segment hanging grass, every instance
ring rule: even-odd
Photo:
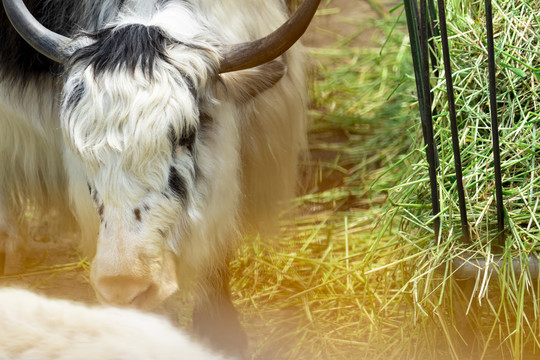
[[[439,163],[437,172],[440,213],[436,215],[441,223],[440,239],[434,237],[428,168],[419,117],[414,145],[407,160],[409,167],[406,175],[390,192],[391,209],[387,215],[401,217],[399,241],[411,245],[421,255],[410,269],[412,279],[403,290],[409,292],[420,319],[423,315],[432,317],[448,345],[453,358],[463,357],[458,348],[463,345],[475,354],[474,358],[506,357],[517,359],[538,355],[540,347],[538,296],[538,281],[526,267],[540,248],[540,180],[538,130],[540,119],[539,85],[540,81],[540,10],[540,1],[493,1],[493,15],[499,128],[505,223],[505,247],[497,246],[497,223],[492,139],[490,119],[484,1],[465,1],[451,0],[446,3],[452,73],[454,85],[467,212],[472,238],[472,245],[463,244],[450,128],[444,70],[441,59],[431,77],[434,110],[434,131]],[[451,278],[456,264],[470,258],[479,259],[477,276],[465,282],[457,282]],[[433,52],[442,59],[441,40],[435,37]],[[469,314],[468,319],[458,317],[460,312]],[[526,271],[516,271],[514,264],[521,268]],[[471,324],[459,323],[464,319]]]
[[[538,156],[537,131],[540,120],[540,103],[538,97],[540,44],[537,40],[540,23],[536,17],[535,5],[525,1],[494,2],[494,32],[497,67],[497,90],[501,160],[503,176],[504,200],[509,246],[519,250],[532,251],[537,245],[540,230],[538,206],[540,191],[537,160]],[[447,6],[451,56],[464,176],[463,180],[468,199],[467,208],[474,242],[486,244],[497,234],[495,210],[493,170],[493,148],[490,128],[487,65],[487,53],[484,45],[485,33],[483,2],[449,2]],[[445,90],[444,71],[441,64],[437,64],[440,76],[433,79],[434,101],[438,114],[435,118],[435,137],[438,145],[439,165],[439,191],[442,211],[439,215],[446,236],[458,238],[462,235],[457,224],[459,217],[452,148]],[[422,147],[419,145],[414,169],[395,192],[394,202],[423,204],[427,202],[417,194],[430,194],[426,189],[428,184]],[[409,196],[410,189],[414,189],[415,199]],[[427,211],[417,214],[427,216]]]

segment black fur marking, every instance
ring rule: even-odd
[[[92,65],[95,75],[110,71],[114,71],[120,68],[125,68],[133,74],[138,67],[151,79],[155,62],[157,58],[167,61],[166,51],[166,47],[170,41],[165,37],[160,29],[154,26],[147,26],[139,24],[132,24],[128,25],[102,29],[95,33],[88,35],[95,41],[90,45],[76,51],[72,57],[72,61],[85,61],[90,65]]]
[[[170,188],[176,197],[185,202],[187,198],[187,188],[185,180],[174,167],[170,167],[168,181],[169,188]]]
[[[143,209],[147,212],[150,210],[150,206],[146,204],[143,204]]]
[[[104,206],[102,203],[98,208],[98,214],[101,220],[102,222],[103,220]]]
[[[82,34],[90,37],[94,42],[88,46],[77,50],[72,57],[72,61],[83,61],[93,67],[94,74],[98,75],[108,71],[114,71],[120,68],[125,68],[133,74],[139,67],[148,78],[152,79],[153,71],[156,60],[162,60],[170,63],[166,50],[169,45],[181,45],[196,49],[201,49],[191,44],[187,44],[167,37],[159,27],[139,24],[131,24],[122,26],[105,28],[91,34]],[[181,73],[183,78],[193,97],[197,98],[194,82],[188,75]]]
[[[79,103],[83,96],[86,90],[84,83],[81,81],[74,87],[72,91],[68,96],[65,103],[66,109],[71,109],[77,105]]]
[[[191,127],[186,130],[185,128],[179,139],[172,126],[170,126],[169,131],[169,139],[173,147],[173,152],[175,147],[180,146],[185,146],[190,152],[194,152],[194,145],[196,140],[197,134],[196,128]]]
[[[199,97],[195,86],[193,81],[188,75],[183,72],[181,72],[181,75],[187,86],[194,100],[195,98],[198,102],[198,99]]]
[[[97,204],[98,202],[97,191],[94,189],[92,189],[91,192],[91,197],[94,203]]]
[[[136,220],[140,222],[141,220],[141,212],[139,208],[135,208],[137,209],[134,209],[134,213]]]
[[[179,145],[179,140],[177,135],[172,125],[169,126],[169,130],[168,137],[170,142],[173,147],[173,148]]]
[[[194,150],[194,146],[196,139],[197,133],[195,129],[191,128],[185,130],[180,139],[180,145],[185,146],[192,154]]]

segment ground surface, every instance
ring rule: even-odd
[[[87,263],[78,256],[76,249],[76,239],[74,235],[67,234],[61,237],[56,235],[52,236],[45,235],[38,231],[36,237],[30,242],[28,250],[28,267],[24,274],[17,276],[0,276],[0,286],[21,286],[31,288],[51,296],[92,303],[96,302],[93,291],[90,286],[88,280]],[[365,46],[374,46],[373,38],[379,36],[374,27],[369,26],[369,19],[381,17],[381,11],[377,7],[365,0],[338,0],[328,1],[322,0],[320,15],[316,17],[304,39],[304,43],[310,48],[330,48],[339,46],[340,41],[346,42],[348,46],[360,47]],[[189,319],[190,307],[189,299],[180,295],[172,299],[159,311],[171,314],[171,308],[177,308],[178,302],[186,305],[180,309],[179,319]],[[263,326],[257,324],[256,328],[259,333],[250,337],[256,342],[267,337]],[[334,153],[319,153],[312,154],[317,158],[335,156]],[[272,332],[276,329],[267,329],[268,333]],[[382,4],[388,8],[391,4]],[[271,357],[267,353],[265,358]]]

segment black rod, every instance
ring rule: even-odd
[[[439,30],[437,24],[436,14],[433,0],[428,0],[428,5],[429,13],[428,11],[429,19],[429,33],[428,31],[429,37],[429,44],[432,51],[430,51],[430,56],[431,64],[434,76],[437,77],[439,76],[438,69],[438,59],[434,51],[435,47],[435,42],[434,38],[438,37],[440,35]],[[433,116],[437,115],[435,112]]]
[[[435,52],[435,42],[434,37],[439,37],[439,32],[437,28],[433,0],[427,0],[428,2],[427,22],[430,26],[427,26],[428,32],[428,45],[429,57],[433,74],[437,78],[439,77],[439,73],[438,66],[439,62]],[[432,118],[434,118],[438,115],[437,108],[433,106],[434,98],[434,93],[430,91],[430,106],[432,110]],[[437,168],[439,167],[437,149],[435,149],[436,167]]]
[[[420,32],[418,7],[417,0],[404,0],[404,5],[406,16],[412,57],[415,76],[414,75],[417,92],[421,119],[422,133],[424,140],[424,144],[428,143],[425,127],[426,120],[426,116],[423,110],[424,106],[424,97],[423,84],[421,80],[423,71],[422,68],[420,38],[419,32]]]
[[[423,138],[426,145],[426,156],[429,172],[432,203],[432,211],[434,215],[438,215],[440,206],[439,202],[436,175],[436,154],[434,145],[433,130],[431,111],[431,95],[429,77],[429,68],[427,50],[427,41],[426,37],[427,29],[427,24],[424,20],[422,25],[419,23],[420,17],[417,0],[403,0],[407,21],[408,30],[411,46],[411,51],[415,75],[415,79],[418,97],[421,120]],[[434,219],[434,228],[436,240],[439,236],[440,220],[438,217]]]
[[[420,80],[422,71],[421,72],[420,52],[419,37],[418,12],[416,0],[404,0],[404,5],[406,16],[412,57],[415,76],[415,81],[420,109],[423,109],[423,95],[422,84]],[[423,120],[424,115],[421,110],[420,114]]]
[[[502,182],[500,156],[500,151],[498,127],[497,105],[496,98],[495,67],[494,48],[491,0],[485,0],[486,22],[488,61],[489,84],[490,106],[490,110],[492,134],[493,149],[495,182],[496,192],[497,222],[498,220],[498,242],[500,246],[504,246],[504,236],[503,232],[504,228],[504,208],[502,190]]]
[[[437,165],[434,134],[433,129],[433,122],[431,110],[431,87],[430,82],[429,59],[428,38],[427,40],[428,30],[428,21],[426,5],[426,0],[420,0],[420,40],[422,68],[421,79],[423,90],[423,96],[425,100],[421,110],[425,115],[425,122],[423,127],[426,132],[426,151],[430,181],[432,204],[432,210],[435,217],[433,222],[436,239],[438,240],[439,236],[440,222],[439,214],[440,210],[437,180]]]
[[[437,0],[438,5],[439,25],[443,55],[447,93],[452,140],[454,160],[456,175],[456,183],[458,194],[461,224],[463,237],[463,240],[466,244],[471,242],[464,189],[463,181],[462,164],[460,152],[459,137],[457,126],[454,92],[450,60],[445,10],[444,0]]]

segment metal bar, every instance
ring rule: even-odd
[[[417,0],[404,0],[404,5],[409,33],[415,78],[419,104],[421,119],[423,137],[426,145],[426,156],[429,168],[432,203],[432,210],[434,215],[438,215],[439,211],[439,203],[436,174],[437,165],[433,134],[433,129],[431,111],[431,95],[429,77],[429,70],[426,35],[427,31],[425,18],[425,5],[421,6],[424,10],[424,22],[418,20],[422,18],[419,13]],[[438,239],[440,224],[439,218],[434,218],[434,229],[436,238]]]
[[[422,109],[424,108],[423,85],[421,80],[422,68],[421,61],[420,39],[419,32],[420,30],[418,22],[419,17],[417,4],[417,0],[404,0],[404,5],[406,16],[409,36],[411,47],[411,52],[415,77],[414,75],[419,105],[422,129],[422,134],[424,139],[424,143],[428,144],[427,136],[424,125],[426,121],[426,115]]]
[[[467,212],[463,181],[462,164],[460,152],[459,137],[457,126],[454,92],[450,60],[445,9],[444,0],[437,0],[439,17],[439,24],[443,54],[443,59],[445,74],[451,131],[456,178],[456,183],[458,195],[461,225],[464,243],[470,243],[471,241]]]
[[[416,0],[404,0],[404,5],[407,22],[409,36],[411,47],[411,53],[413,62],[413,66],[415,74],[415,80],[417,91],[420,109],[423,109],[423,95],[422,84],[420,80],[421,69],[420,58],[419,34],[418,13]],[[420,114],[423,120],[424,115],[421,110]]]
[[[494,48],[491,0],[485,0],[486,22],[487,43],[488,57],[489,88],[490,102],[490,110],[492,134],[493,146],[494,168],[496,195],[497,216],[498,226],[498,242],[500,246],[504,246],[504,208],[502,192],[502,182],[500,158],[500,150],[497,113],[496,88],[495,67]]]
[[[439,61],[436,55],[434,50],[435,48],[435,44],[434,37],[438,37],[440,35],[437,24],[437,17],[435,9],[433,0],[428,0],[428,5],[429,13],[428,11],[429,19],[429,44],[431,48],[430,57],[433,73],[435,77],[438,77],[439,75],[437,66]],[[436,113],[434,108],[434,117]]]
[[[437,37],[439,34],[436,24],[436,16],[435,14],[433,0],[427,0],[428,6],[427,18],[426,22],[430,25],[427,26],[428,32],[428,47],[429,57],[433,74],[437,78],[439,75],[438,64],[439,62],[434,50],[435,48],[435,44],[434,37]],[[434,98],[434,94],[430,90],[430,107],[432,110],[432,118],[434,118],[438,115],[437,108],[433,106]],[[437,148],[435,147],[435,152],[436,168],[440,167],[439,166]]]
[[[438,240],[439,236],[440,222],[439,214],[440,208],[438,193],[437,174],[437,164],[435,142],[433,128],[433,123],[431,109],[431,89],[430,80],[428,38],[427,40],[428,30],[427,5],[425,0],[420,0],[420,29],[419,33],[420,37],[421,57],[421,79],[423,90],[423,96],[425,100],[421,110],[425,115],[423,126],[425,133],[427,162],[430,182],[432,205],[432,212],[435,217],[433,222],[436,239]]]

